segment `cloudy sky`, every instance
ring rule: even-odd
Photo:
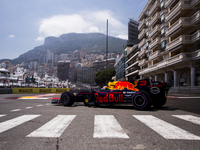
[[[12,59],[16,58],[21,54],[33,49],[35,47],[43,44],[45,37],[50,36],[54,36],[58,37],[62,34],[69,33],[91,33],[95,32],[102,33],[106,34],[106,21],[108,18],[109,26],[109,35],[112,36],[127,39],[128,28],[128,24],[129,18],[137,19],[146,4],[148,0],[0,0],[0,53],[1,51],[0,59]]]

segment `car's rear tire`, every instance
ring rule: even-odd
[[[147,96],[142,92],[138,92],[134,94],[132,98],[132,103],[135,109],[140,109],[138,110],[147,109],[151,107],[151,105],[148,99],[147,100]]]
[[[60,98],[62,105],[67,106],[72,106],[74,104],[75,96],[74,97],[73,93],[69,92],[66,92],[62,93],[62,94]]]

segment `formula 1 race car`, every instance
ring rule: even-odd
[[[121,81],[109,82],[107,86],[98,91],[90,90],[92,91],[82,91],[76,94],[75,94],[71,92],[65,92],[61,94],[60,100],[52,100],[52,103],[60,103],[65,106],[71,106],[76,102],[82,102],[86,105],[91,105],[91,103],[94,103],[94,105],[105,104],[111,105],[115,104],[126,103],[132,103],[133,107],[137,109],[146,109],[151,107],[152,105],[157,108],[162,107],[166,102],[166,97],[169,90],[169,86],[165,83],[161,82],[151,82],[147,79],[143,79],[141,80],[136,80],[132,82],[125,81]]]

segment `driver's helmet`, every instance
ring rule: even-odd
[[[103,86],[103,90],[104,88],[105,90],[109,88],[107,86]]]

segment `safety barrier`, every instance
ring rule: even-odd
[[[31,93],[62,93],[66,91],[69,91],[69,88],[12,88],[12,94],[16,94]]]

